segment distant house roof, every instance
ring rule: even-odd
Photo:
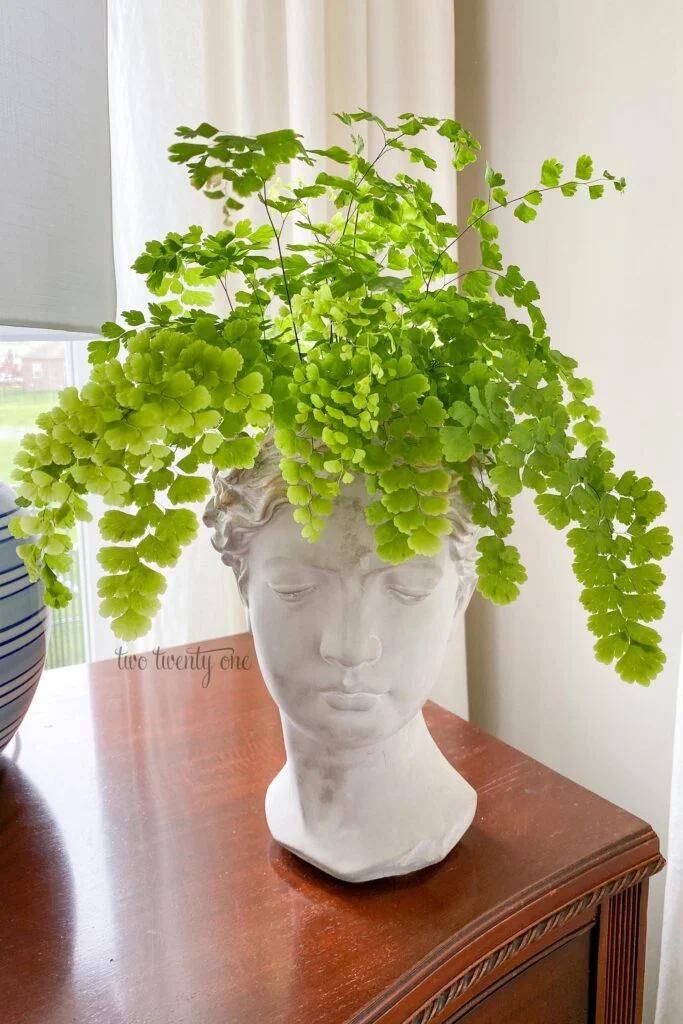
[[[32,342],[15,346],[15,355],[24,361],[31,360],[47,361],[50,360],[64,361],[65,357],[64,342]]]

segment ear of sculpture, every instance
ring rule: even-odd
[[[240,560],[233,563],[233,568],[238,592],[244,611],[247,632],[252,633],[249,597],[249,575],[244,562]]]
[[[245,614],[247,625],[247,631],[251,632],[248,593],[248,582],[242,574],[241,578],[235,570],[235,575],[238,591]]]
[[[243,560],[244,556],[238,557],[226,547],[223,547],[222,562],[232,570],[235,580],[239,596],[244,609],[247,623],[247,630],[251,632],[249,621],[248,578],[245,568],[245,564]]]
[[[461,579],[458,590],[451,622],[451,635],[452,635],[461,618],[464,614],[470,602],[477,584],[477,575],[474,573]]]

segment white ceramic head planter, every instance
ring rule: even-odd
[[[308,862],[341,879],[358,882],[412,871],[442,860],[472,824],[477,794],[441,754],[427,728],[421,711],[440,671],[453,625],[466,606],[474,589],[476,531],[457,492],[451,494],[452,531],[435,557],[416,557],[393,567],[376,555],[372,529],[365,521],[363,508],[369,500],[362,477],[344,488],[318,542],[303,540],[278,469],[279,454],[270,441],[263,446],[254,468],[215,474],[215,497],[208,504],[203,521],[214,529],[213,542],[226,564],[233,568],[248,615],[260,668],[281,714],[287,761],[267,790],[265,810],[269,829],[276,840]]]

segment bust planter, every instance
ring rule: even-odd
[[[412,871],[441,860],[465,833],[475,815],[476,793],[440,752],[426,726],[421,710],[441,668],[452,627],[474,591],[476,532],[468,518],[468,511],[455,489],[451,497],[450,516],[452,531],[435,554],[392,565],[379,559],[365,511],[370,499],[360,478],[345,486],[318,543],[306,543],[294,519],[278,469],[280,454],[269,441],[261,449],[254,468],[216,475],[216,496],[209,504],[204,519],[214,530],[214,544],[234,571],[248,612],[260,668],[281,714],[287,761],[268,789],[265,814],[273,837],[296,854],[336,877],[355,882]]]
[[[309,149],[291,129],[249,137],[223,133],[209,124],[178,128],[170,159],[187,166],[192,184],[225,205],[226,229],[211,235],[196,226],[149,242],[135,264],[154,296],[146,311],[128,310],[90,345],[91,377],[83,389],[66,388],[17,456],[18,502],[36,510],[11,520],[13,535],[35,538],[19,548],[32,579],[42,579],[48,604],[62,606],[71,596],[56,575],[70,568],[70,527],[87,516],[91,492],[111,506],[100,519],[100,611],[123,641],[146,635],[165,588],[165,576],[199,529],[194,504],[210,497],[210,466],[218,488],[207,514],[223,557],[235,570],[249,611],[263,674],[281,711],[288,762],[268,790],[266,809],[272,832],[284,844],[338,876],[356,880],[412,870],[443,857],[467,828],[474,812],[475,795],[442,758],[424,726],[421,710],[444,655],[450,624],[466,605],[473,588],[498,605],[514,601],[527,575],[512,541],[513,499],[526,487],[543,519],[566,534],[598,662],[613,664],[623,680],[648,685],[666,660],[653,623],[663,615],[661,560],[672,550],[668,527],[656,524],[666,505],[648,477],[615,470],[589,380],[578,375],[576,361],[552,347],[536,284],[503,260],[497,220],[512,215],[529,224],[549,196],[600,198],[608,188],[622,194],[626,182],[607,171],[597,175],[584,153],[568,173],[555,157],[544,161],[536,184],[522,193],[509,192],[502,174],[486,166],[482,191],[460,228],[450,222],[415,168],[436,166],[420,140],[434,133],[449,141],[456,172],[477,159],[480,144],[457,121],[405,114],[393,126],[364,111],[337,116],[351,130],[350,148]],[[461,269],[455,258],[457,241],[469,231],[479,236],[480,263]],[[356,125],[371,121],[384,142],[367,158]],[[234,218],[248,196],[261,203],[263,223]],[[381,159],[390,151],[405,155],[405,170],[386,179]],[[281,184],[280,168],[302,165],[311,184]],[[294,221],[310,241],[289,244],[284,229]],[[227,315],[206,310],[219,287],[225,295]],[[313,219],[323,197],[334,214],[322,223]]]

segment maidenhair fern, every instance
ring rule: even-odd
[[[224,134],[208,124],[178,130],[170,160],[187,165],[192,184],[226,206],[226,229],[210,235],[197,226],[150,243],[135,264],[155,298],[146,311],[128,311],[89,346],[92,371],[86,387],[63,389],[55,409],[38,417],[38,432],[25,436],[15,472],[21,504],[34,510],[10,524],[15,535],[35,538],[19,549],[33,577],[43,578],[49,603],[61,607],[71,595],[57,577],[70,567],[70,527],[88,517],[87,494],[98,494],[111,507],[101,519],[101,610],[121,638],[132,639],[148,631],[170,568],[197,531],[196,514],[185,506],[208,497],[207,463],[222,469],[252,466],[265,433],[272,428],[295,517],[311,542],[318,538],[342,485],[361,473],[374,500],[366,507],[380,557],[392,563],[437,551],[450,528],[446,495],[455,473],[476,523],[487,532],[479,542],[478,590],[499,605],[515,600],[527,574],[509,537],[513,528],[512,499],[525,488],[533,490],[539,514],[567,536],[598,661],[613,663],[623,680],[649,683],[665,663],[658,633],[649,624],[663,615],[661,559],[672,550],[668,528],[654,524],[666,506],[649,478],[615,470],[589,380],[577,374],[577,362],[552,347],[535,283],[503,260],[498,226],[508,211],[524,223],[532,222],[551,193],[599,199],[607,186],[623,192],[625,181],[607,172],[595,176],[591,157],[580,155],[571,174],[555,158],[543,162],[538,185],[512,198],[501,173],[485,168],[486,196],[474,200],[466,225],[449,223],[426,180],[404,173],[381,177],[381,158],[396,149],[429,171],[437,164],[414,140],[429,130],[451,141],[456,171],[475,161],[480,146],[458,122],[404,114],[393,127],[363,111],[338,115],[351,131],[351,148],[308,149],[292,130],[247,137]],[[455,243],[469,230],[479,235],[480,266],[461,269]],[[367,159],[355,124],[371,120],[384,140],[379,152]],[[303,161],[312,184],[280,185],[278,170],[293,161]],[[236,218],[247,196],[261,201],[263,224]],[[231,307],[227,317],[208,311],[215,287],[222,286]],[[308,241],[285,245],[283,227],[295,221]],[[323,222],[312,220],[312,201],[326,199],[333,216]]]

